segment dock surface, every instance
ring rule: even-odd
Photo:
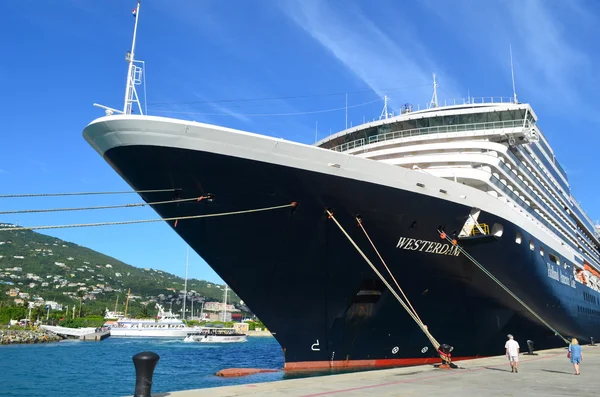
[[[80,340],[89,341],[101,341],[109,337],[110,335],[110,330],[100,330],[102,331],[97,331],[80,336]]]
[[[362,396],[417,397],[422,396],[537,396],[541,397],[558,396],[597,396],[600,389],[600,346],[589,346],[583,345],[583,359],[580,370],[581,375],[576,376],[572,365],[567,357],[567,348],[539,351],[534,355],[521,354],[519,358],[519,373],[512,373],[506,356],[501,356],[455,362],[461,369],[437,369],[429,365],[360,372],[250,384],[165,393],[153,393],[153,397],[211,397],[250,396],[273,397]]]
[[[73,328],[57,326],[42,325],[41,328],[58,335],[69,337],[76,337],[81,340],[90,341],[101,341],[110,336],[110,330],[106,329],[96,328],[92,327],[82,328]]]

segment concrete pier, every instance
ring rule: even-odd
[[[42,325],[41,328],[53,333],[59,335],[66,337],[75,337],[81,340],[90,341],[101,341],[110,336],[110,330],[106,329],[102,330],[98,328],[89,327],[85,328],[73,328],[57,326]]]
[[[91,333],[86,334],[81,336],[79,340],[90,341],[101,341],[105,339],[110,336],[110,330],[104,330],[106,331],[102,331]]]
[[[519,373],[512,373],[506,356],[501,356],[456,362],[460,369],[451,370],[436,369],[429,365],[296,379],[166,393],[153,393],[153,397],[220,397],[239,396],[284,397],[351,396],[365,396],[372,395],[390,397],[409,396],[413,397],[426,396],[529,396],[549,397],[554,396],[597,396],[600,386],[600,346],[586,346],[582,346],[583,354],[580,376],[576,376],[572,365],[567,357],[567,349],[563,348],[541,351],[534,355],[520,354]],[[498,349],[503,350],[503,344]]]

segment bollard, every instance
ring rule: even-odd
[[[537,355],[537,353],[534,353],[534,341],[530,340],[527,340],[528,353],[525,354],[530,355]]]
[[[156,366],[159,360],[159,355],[153,352],[146,351],[137,354],[132,357],[136,372],[136,380],[134,397],[151,397],[151,391],[153,374]]]
[[[459,368],[456,365],[451,362],[451,352],[453,351],[454,347],[447,344],[441,344],[438,350],[438,354],[439,353],[442,360],[442,364],[436,365],[434,366],[441,369]]]
[[[591,346],[595,346],[594,339],[593,337],[590,337],[591,345],[590,343]]]

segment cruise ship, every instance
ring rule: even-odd
[[[434,81],[432,102],[420,109],[407,105],[394,117],[386,109],[378,120],[343,130],[311,145],[208,124],[144,114],[136,90],[142,72],[134,59],[135,38],[130,52],[125,104],[122,110],[105,107],[107,115],[92,121],[83,131],[84,138],[148,204],[196,197],[200,200],[152,206],[156,213],[195,250],[262,320],[282,346],[287,370],[410,365],[439,362],[437,348],[396,299],[392,286],[395,279],[434,338],[453,347],[453,360],[501,354],[508,332],[522,343],[532,340],[536,349],[563,346],[570,336],[587,342],[600,331],[600,231],[573,196],[567,178],[540,126],[531,104],[518,102],[516,94],[507,99],[491,98],[438,103]]]

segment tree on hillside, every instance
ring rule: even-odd
[[[149,312],[147,305],[148,304],[142,304],[142,308],[140,312],[137,316],[137,318],[146,318],[150,317]]]

